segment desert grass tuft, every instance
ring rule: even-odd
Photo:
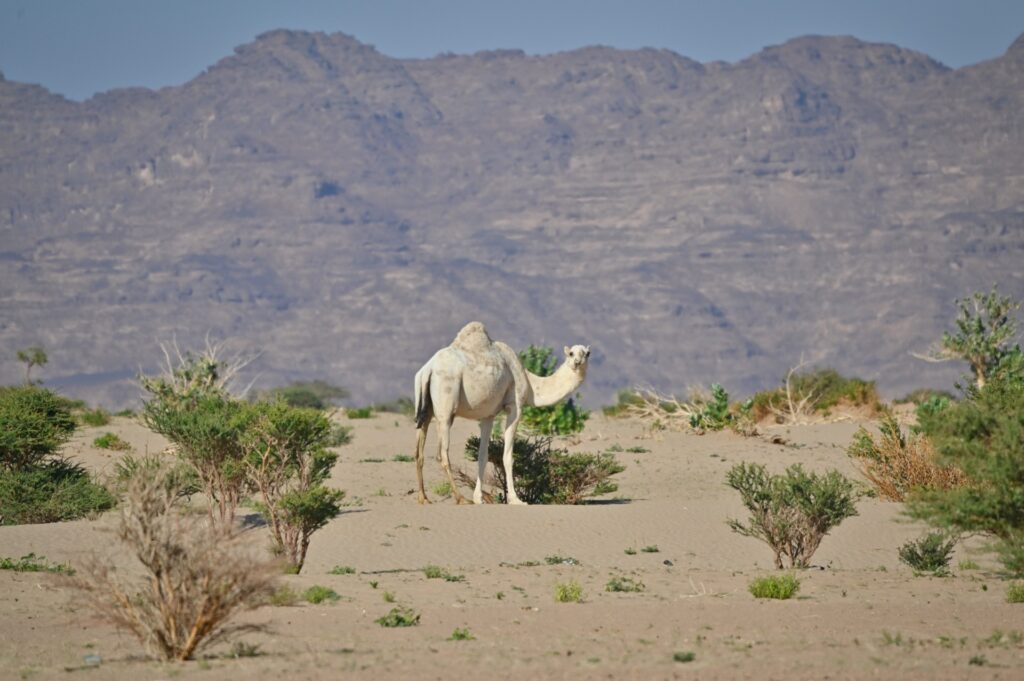
[[[582,586],[573,579],[566,583],[556,583],[555,588],[555,599],[557,602],[564,603],[572,602],[579,603],[583,602],[584,594]]]
[[[751,594],[757,599],[771,599],[786,600],[795,595],[799,589],[800,582],[793,574],[767,576],[755,579],[748,587]]]

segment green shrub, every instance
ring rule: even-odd
[[[62,459],[52,459],[38,466],[13,470],[0,469],[0,524],[8,525],[57,522],[76,519],[110,509],[115,505],[116,500],[108,489],[93,481],[85,469],[81,466]]]
[[[645,553],[658,553],[659,549],[657,545],[649,545],[642,548],[641,551]]]
[[[392,413],[410,416],[414,415],[415,407],[412,399],[406,396],[402,396],[391,401],[387,402],[373,404],[371,408],[374,412],[381,413]]]
[[[368,419],[373,417],[373,408],[368,406],[369,407],[355,408],[346,409],[346,416],[351,419]]]
[[[696,654],[691,651],[678,651],[673,654],[673,661],[680,663],[686,663],[694,661],[696,658]]]
[[[332,423],[329,435],[326,442],[326,446],[331,447],[340,447],[351,443],[352,439],[351,431],[352,427],[343,425],[338,423]]]
[[[100,406],[93,410],[87,410],[81,413],[79,417],[83,425],[94,427],[101,427],[110,424],[110,414]]]
[[[217,503],[209,509],[212,516],[215,511],[222,522],[229,523],[233,520],[237,506],[247,487],[245,455],[241,440],[243,434],[257,414],[250,406],[232,399],[219,391],[196,388],[192,393],[180,395],[176,393],[160,394],[143,404],[143,422],[152,430],[163,435],[178,447],[179,457],[194,469],[206,494]]]
[[[327,488],[324,484],[337,460],[337,454],[325,447],[330,431],[330,423],[319,410],[292,407],[282,402],[271,404],[262,403],[249,407],[252,414],[242,435],[242,447],[244,451],[244,468],[248,479],[259,492],[261,499],[258,509],[269,525],[274,545],[299,572],[302,568],[312,534],[340,513],[340,502],[344,495],[342,491]]]
[[[417,625],[420,620],[420,615],[410,608],[399,606],[394,608],[384,616],[374,621],[383,627],[405,627]]]
[[[342,575],[353,574],[355,573],[355,569],[349,566],[342,566],[338,565],[340,566],[336,566],[329,571],[329,574],[334,575]]]
[[[640,592],[644,591],[645,587],[643,583],[628,577],[613,577],[606,585],[606,591],[611,592]]]
[[[1024,603],[1024,583],[1011,583],[1007,588],[1006,601],[1011,604]]]
[[[697,410],[690,417],[690,426],[698,431],[711,430],[716,431],[722,429],[728,425],[732,419],[731,417],[728,392],[719,384],[713,383],[711,387],[711,397],[697,405]]]
[[[1014,575],[1024,575],[1024,484],[1024,353],[1017,350],[1005,352],[998,363],[984,362],[986,380],[983,387],[971,386],[966,390],[965,399],[942,412],[941,418],[929,419],[922,423],[924,434],[932,440],[942,463],[961,469],[968,480],[964,486],[947,490],[921,490],[910,495],[908,506],[911,516],[956,533],[980,533],[995,539],[995,547],[1005,568]]]
[[[102,449],[106,449],[120,451],[130,451],[132,448],[130,444],[125,441],[116,434],[112,432],[106,432],[93,440],[93,446]]]
[[[751,594],[756,598],[762,599],[766,598],[784,600],[791,598],[799,590],[800,582],[794,575],[789,574],[762,577],[753,580],[748,588]]]
[[[308,602],[314,604],[319,604],[325,601],[337,601],[341,598],[333,589],[319,585],[315,585],[310,587],[302,593],[302,598]]]
[[[545,407],[523,406],[520,424],[528,433],[559,436],[571,435],[582,431],[590,413],[578,406],[579,394],[576,394],[575,399],[571,398],[557,404]],[[532,345],[518,354],[525,370],[538,376],[546,377],[552,375],[557,367],[557,360],[553,348]]]
[[[898,553],[900,560],[918,573],[930,573],[936,576],[945,576],[949,574],[949,565],[958,537],[949,537],[945,532],[930,532],[915,540],[906,542],[899,549]]]
[[[311,381],[294,381],[286,386],[274,388],[264,393],[257,395],[258,400],[271,402],[279,400],[283,401],[290,406],[318,409],[325,409],[339,401],[350,397],[348,389],[330,384],[321,380]]]
[[[580,504],[587,497],[614,492],[618,488],[609,478],[625,469],[611,453],[594,454],[570,453],[564,449],[553,449],[551,438],[517,438],[513,446],[513,453],[516,489],[521,500],[534,504]],[[488,457],[493,464],[498,487],[503,490],[507,490],[502,459],[504,445],[503,440],[492,438],[489,443]],[[476,461],[480,438],[473,436],[468,439],[466,446],[466,457]]]
[[[37,556],[33,553],[29,553],[16,560],[9,558],[0,558],[0,570],[8,570],[18,572],[41,572],[58,573],[72,575],[76,572],[68,563],[60,564],[49,564],[44,556]]]
[[[789,559],[790,567],[805,567],[825,536],[844,519],[857,514],[855,506],[856,495],[852,483],[836,470],[823,475],[808,473],[798,464],[788,467],[784,475],[769,475],[763,465],[742,463],[733,467],[727,474],[727,485],[740,493],[743,504],[751,514],[747,526],[732,518],[728,522],[730,528],[740,534],[762,540],[774,551],[776,568],[783,569],[783,555]]]
[[[471,634],[467,628],[456,628],[451,635],[448,640],[456,641],[460,641],[475,640],[475,637]]]
[[[20,470],[42,465],[47,458],[55,454],[70,438],[76,427],[67,401],[49,390],[33,386],[18,387],[0,387],[0,469]]]
[[[788,376],[789,389],[794,400],[799,401],[807,397],[807,408],[812,412],[824,412],[840,405],[868,407],[872,412],[878,412],[880,399],[874,382],[854,377],[845,377],[833,368],[819,368],[801,372],[795,371]],[[752,399],[751,405],[753,418],[759,421],[775,414],[775,410],[783,408],[787,400],[785,381],[784,386],[756,393]]]
[[[954,394],[948,391],[928,388],[920,388],[914,390],[900,398],[893,401],[897,404],[906,404],[911,403],[915,405],[920,405],[926,402],[932,402],[944,399],[949,402],[954,402],[955,398]]]
[[[620,417],[628,415],[631,407],[640,407],[644,405],[645,401],[643,397],[635,390],[620,390],[617,395],[617,402],[613,405],[602,407],[602,411],[606,416],[613,417]]]
[[[578,603],[583,602],[584,594],[582,586],[573,579],[566,583],[556,583],[555,588],[555,600],[561,603],[574,602]]]

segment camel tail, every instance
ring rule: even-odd
[[[416,414],[415,419],[417,428],[422,428],[426,426],[432,416],[432,412],[430,394],[430,380],[432,371],[429,363],[418,371],[415,378],[415,394],[414,399],[416,410]]]

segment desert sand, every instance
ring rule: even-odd
[[[445,475],[431,455],[425,468],[432,505],[416,504],[414,463],[392,460],[414,452],[415,428],[407,417],[383,414],[352,422],[353,442],[343,447],[331,484],[347,491],[345,512],[314,536],[303,574],[281,578],[298,592],[316,583],[335,589],[343,598],[332,604],[263,607],[242,615],[245,621],[269,625],[269,632],[242,636],[261,656],[233,658],[230,644],[213,647],[199,660],[173,664],[148,660],[134,637],[102,622],[79,604],[57,574],[0,572],[0,679],[281,679],[394,678],[817,679],[876,678],[901,679],[1024,678],[1024,606],[1007,604],[995,563],[972,542],[957,549],[951,578],[919,577],[897,560],[897,548],[924,528],[901,518],[901,505],[870,498],[859,501],[858,512],[827,537],[814,557],[815,568],[798,572],[802,589],[789,601],[757,601],[746,589],[753,577],[775,573],[768,547],[730,531],[726,518],[746,518],[737,493],[723,485],[727,469],[739,461],[760,462],[777,472],[796,462],[818,471],[836,468],[859,479],[844,451],[858,425],[854,420],[778,429],[788,446],[732,434],[651,433],[638,422],[593,416],[572,450],[597,452],[614,448],[627,469],[616,477],[619,491],[580,506],[458,506],[430,491]],[[43,555],[51,562],[79,562],[95,551],[127,567],[131,562],[110,533],[117,511],[98,518],[58,524],[0,527],[0,556]],[[129,419],[119,418],[106,427],[81,429],[65,452],[99,473],[109,472],[119,454],[94,449],[89,443],[104,430],[119,433],[139,453],[162,450],[165,441]],[[422,615],[418,627],[382,628],[373,621],[393,608],[384,595]],[[555,584],[572,579],[584,586],[583,603],[556,603]],[[629,576],[647,586],[641,593],[609,593],[604,587],[613,576]],[[468,470],[459,446],[477,427],[459,419],[453,431],[453,459]],[[438,565],[464,580],[426,579],[422,567]],[[474,640],[449,640],[455,628],[468,629]],[[251,528],[252,542],[267,543],[265,528]],[[575,563],[546,564],[547,556],[571,557]],[[693,662],[674,662],[676,652],[694,652]],[[328,575],[338,565],[355,568],[355,574]],[[956,567],[967,558],[981,565],[976,570]]]

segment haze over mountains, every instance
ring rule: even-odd
[[[845,37],[800,37],[739,62],[702,64],[665,50],[623,51],[599,46],[541,57],[508,50],[412,61],[391,59],[350,36],[279,30],[262,35],[179,88],[115,90],[76,104],[35,85],[0,82],[0,380],[19,380],[14,349],[40,342],[51,352],[46,382],[113,408],[137,399],[133,373],[160,361],[158,339],[196,346],[207,332],[263,351],[255,367],[264,385],[317,377],[350,387],[357,402],[409,394],[415,370],[472,318],[512,345],[591,343],[595,352],[584,395],[593,404],[611,400],[616,389],[639,384],[672,391],[715,380],[737,395],[775,383],[800,357],[877,381],[890,396],[923,385],[949,386],[964,367],[926,364],[908,355],[925,349],[952,324],[954,299],[996,283],[1007,293],[1024,298],[1024,35],[997,59],[954,71],[920,53]]]

